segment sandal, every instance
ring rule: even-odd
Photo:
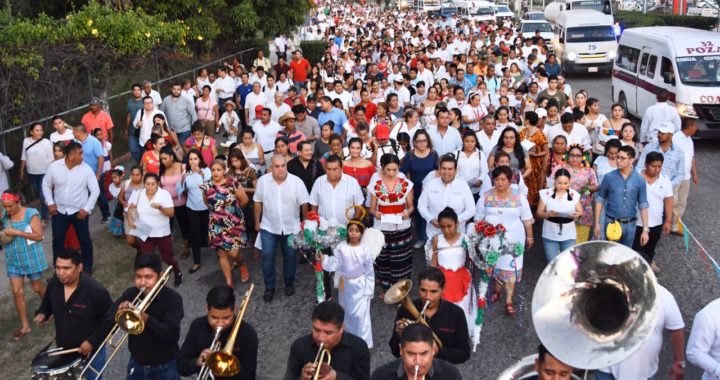
[[[500,293],[499,291],[497,292],[493,292],[490,297],[490,302],[492,303],[496,302],[499,298],[500,297]]]
[[[28,330],[24,331],[23,330],[21,327],[20,329],[16,330],[13,335],[13,339],[14,341],[18,341],[23,337],[31,332],[32,330],[28,328]]]
[[[506,303],[505,311],[508,316],[514,316],[516,313],[516,309],[515,309],[513,304],[512,303],[508,303],[507,305]]]
[[[190,272],[191,274],[197,272],[201,267],[202,266],[198,264],[194,264],[189,270],[189,274]]]
[[[245,283],[249,281],[250,276],[248,270],[247,265],[248,264],[244,263],[240,266],[240,272],[241,282]]]

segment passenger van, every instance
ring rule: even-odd
[[[594,10],[568,10],[560,13],[555,24],[554,36],[551,44],[565,72],[579,72],[588,73],[605,72],[610,73],[617,48],[617,42],[614,31],[612,17]]]
[[[645,109],[656,103],[655,96],[660,89],[666,89],[670,94],[670,100],[674,103],[681,117],[698,118],[699,136],[706,137],[720,137],[720,34],[715,32],[679,27],[658,26],[626,29],[621,36],[612,74],[612,92],[613,100],[621,104],[632,115],[641,117]]]
[[[480,1],[476,1],[456,0],[454,3],[462,17],[477,22],[490,22],[495,20],[495,10],[491,2],[482,0]]]

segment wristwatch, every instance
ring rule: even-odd
[[[650,228],[647,227],[643,227],[643,230],[641,231],[646,232],[650,232]]]

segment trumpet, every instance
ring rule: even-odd
[[[127,309],[118,310],[115,315],[115,324],[107,336],[96,350],[94,355],[88,360],[86,365],[81,372],[78,378],[83,379],[86,372],[89,370],[95,373],[96,377],[100,377],[116,354],[122,346],[128,335],[139,335],[144,331],[145,325],[142,315],[154,300],[165,285],[169,278],[173,267],[168,267],[163,273],[156,284],[143,296],[146,290],[143,286],[139,291],[137,295],[132,301],[132,307]],[[90,366],[98,354],[104,349],[106,345],[112,347],[112,351],[106,360],[102,368],[98,371]],[[119,333],[121,334],[116,342],[113,342]]]
[[[410,299],[409,294],[412,287],[412,280],[406,279],[398,282],[391,287],[385,294],[384,301],[387,304],[393,304],[400,303],[416,320],[416,322],[421,323],[432,330],[432,329],[424,318],[423,315],[429,303],[428,300],[423,308],[423,313],[420,313]],[[434,340],[438,346],[438,348],[442,348],[442,342],[438,336],[433,332],[433,336]]]
[[[220,350],[221,346],[219,340],[219,336],[222,330],[222,327],[218,326],[216,329],[210,348],[214,352]],[[210,369],[207,365],[207,362],[205,362],[202,367],[197,376],[197,380],[205,380],[211,377]]]
[[[221,344],[215,340],[214,342],[218,347],[211,352],[206,359],[203,368],[207,368],[207,373],[205,378],[198,377],[198,379],[207,379],[207,376],[235,376],[240,372],[240,361],[232,352],[235,345],[235,341],[245,312],[250,300],[251,295],[254,289],[254,284],[251,284],[249,289],[246,293],[239,313],[236,319],[231,332],[223,349],[219,350]],[[219,330],[218,329],[215,339],[218,339]]]
[[[318,380],[320,375],[320,371],[323,363],[327,358],[327,365],[331,365],[331,355],[330,351],[324,348],[324,342],[322,342],[317,353],[314,361],[314,365],[316,366],[315,372],[312,379],[314,380]]]

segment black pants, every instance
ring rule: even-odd
[[[656,254],[655,249],[658,243],[662,233],[662,225],[658,225],[650,228],[649,235],[649,240],[645,246],[640,246],[640,239],[642,232],[643,228],[638,226],[637,225],[636,230],[632,248],[643,256],[649,264],[652,262],[655,255]]]
[[[209,210],[197,211],[188,208],[187,211],[188,233],[188,237],[192,251],[193,259],[193,263],[197,265],[201,265],[201,248],[208,246],[208,236],[209,214]]]

